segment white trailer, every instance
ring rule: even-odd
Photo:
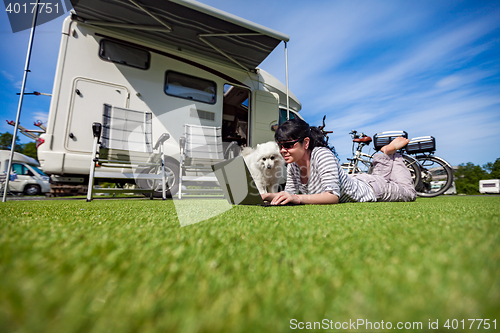
[[[168,158],[166,165],[176,175],[179,163],[179,139],[183,133],[183,125],[191,123],[222,128],[224,141],[230,142],[236,140],[241,145],[253,146],[274,139],[272,127],[288,117],[297,117],[302,105],[283,83],[257,67],[282,41],[285,45],[285,64],[289,36],[191,0],[156,1],[152,0],[115,0],[111,1],[73,0],[74,12],[64,21],[58,60],[46,133],[42,134],[37,142],[39,161],[44,172],[51,175],[52,182],[82,184],[87,182],[93,142],[92,122],[102,122],[104,104],[153,113],[153,142],[164,132],[171,136],[163,148]]]
[[[441,181],[437,180],[439,181],[432,181],[431,184],[431,190],[437,191],[443,187],[446,183],[446,181]],[[449,189],[444,192],[443,194],[446,195],[455,195],[457,194],[455,182],[453,181]]]
[[[480,180],[479,183],[479,192],[485,194],[499,194],[500,192],[500,179],[491,179],[487,180]]]

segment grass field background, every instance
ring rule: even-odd
[[[422,322],[425,331],[429,321],[439,320],[440,331],[446,319],[490,318],[500,328],[500,197],[455,197],[421,198],[412,203],[377,203],[265,208],[238,206],[206,221],[180,228],[173,201],[147,200],[43,201],[8,202],[0,205],[0,332],[290,332],[290,319],[313,322],[325,319],[336,321],[364,319],[376,322]]]

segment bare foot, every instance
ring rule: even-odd
[[[406,146],[410,140],[407,139],[402,137],[397,137],[389,144],[381,148],[382,152],[388,155],[393,155],[397,151],[402,148]]]

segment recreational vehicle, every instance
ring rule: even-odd
[[[485,194],[499,194],[500,192],[500,179],[491,179],[487,180],[480,180],[479,183],[479,192]]]
[[[23,193],[29,195],[35,195],[50,192],[49,177],[45,174],[39,168],[40,165],[37,160],[20,153],[14,152],[11,175],[11,179],[9,182],[9,191],[17,193]],[[11,152],[6,150],[0,150],[0,174],[5,177],[6,175]]]
[[[435,192],[439,191],[442,187],[446,185],[446,181],[439,180],[437,181],[432,181],[431,184],[431,192]],[[446,195],[453,195],[457,194],[455,182],[453,181],[449,189],[444,192],[443,194]]]
[[[37,142],[39,159],[44,172],[51,175],[52,183],[85,183],[88,178],[93,142],[92,123],[103,121],[104,104],[151,114],[153,142],[165,132],[171,137],[164,144],[167,172],[173,177],[178,177],[179,159],[179,143],[185,124],[221,127],[223,141],[227,143],[236,141],[240,146],[253,146],[273,139],[275,125],[288,118],[299,117],[301,103],[288,89],[288,84],[284,84],[257,66],[283,41],[285,46],[283,70],[288,72],[286,58],[289,36],[191,0],[152,1],[117,0],[113,1],[71,0],[74,9],[64,22],[46,133],[42,134]],[[169,183],[176,183],[176,179],[171,179]]]

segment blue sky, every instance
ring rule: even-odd
[[[201,2],[289,35],[289,76],[290,88],[303,104],[302,116],[312,125],[320,124],[323,115],[327,115],[327,128],[334,131],[330,138],[343,162],[350,156],[352,146],[348,132],[353,129],[372,135],[377,132],[391,130],[406,130],[411,137],[433,135],[437,142],[437,154],[454,165],[469,162],[481,165],[500,157],[499,133],[500,125],[500,1],[341,1],[327,0],[299,1],[257,0],[251,1],[201,0]],[[0,64],[0,132],[12,131],[13,127],[6,124],[5,119],[15,119],[25,60],[29,35],[29,30],[12,34],[6,13],[0,13]],[[63,16],[38,27],[26,91],[51,92],[58,53]],[[39,96],[26,96],[22,111],[21,124],[31,129],[35,120],[46,120],[51,97]],[[285,82],[284,49],[282,44],[259,66]],[[21,136],[22,142],[28,142],[27,137]]]

